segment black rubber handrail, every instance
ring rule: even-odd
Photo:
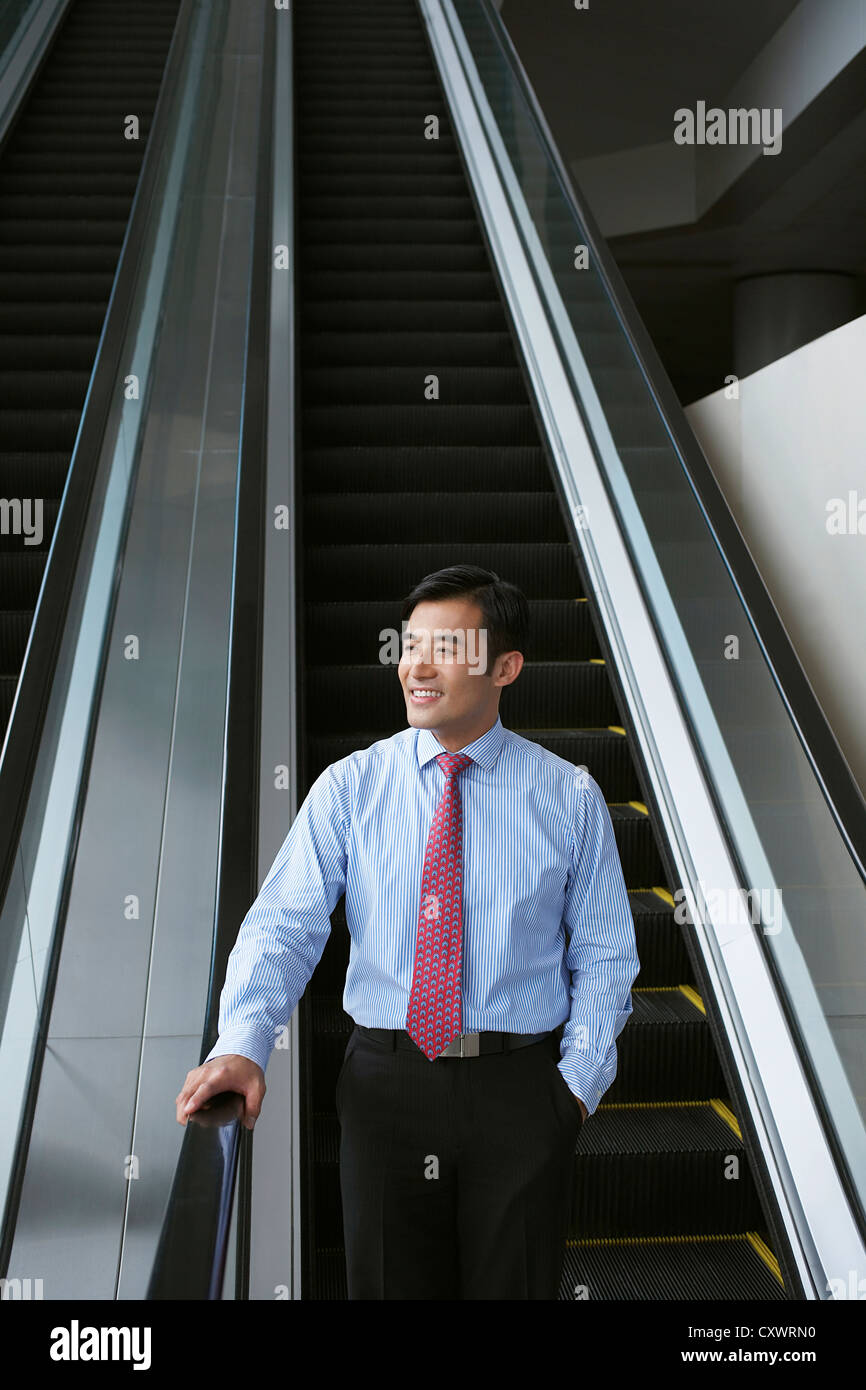
[[[42,35],[39,50],[33,54],[29,65],[22,74],[20,81],[24,83],[18,92],[10,94],[10,100],[15,102],[15,109],[7,114],[7,107],[0,111],[0,159],[25,108],[27,101],[49,57],[56,38],[75,0],[60,0],[57,11]],[[21,43],[26,42],[30,27],[36,17],[35,13],[27,23],[27,30],[21,35]],[[7,33],[7,43],[13,39],[18,27],[11,33]]]
[[[245,1101],[240,1095],[228,1092],[213,1097],[207,1109],[196,1111],[187,1121],[180,1159],[176,1169],[147,1294],[147,1300],[221,1299],[228,1249],[232,1208],[243,1130],[241,1119]]]
[[[478,0],[525,100],[545,149],[584,235],[586,244],[689,482],[702,509],[755,632],[756,637],[836,823],[861,876],[866,882],[866,801],[826,717],[734,517],[696,437],[619,268],[590,211],[564,165],[532,87],[504,23],[490,0]]]
[[[229,692],[214,935],[200,1063],[217,1042],[220,997],[228,959],[241,923],[257,893],[263,527],[267,426],[268,325],[271,258],[271,177],[275,34],[275,12],[272,6],[265,11],[253,257],[248,314],[242,422],[240,480],[234,556],[232,618],[229,650]],[[187,1121],[146,1297],[150,1299],[221,1299],[227,1259],[232,1207],[237,1182],[237,1245],[235,1265],[235,1298],[247,1299],[251,1160],[251,1133],[242,1125],[243,1099],[225,1092],[206,1110],[193,1113]]]
[[[160,159],[167,138],[170,106],[180,77],[184,50],[197,0],[181,0],[112,288],[46,563],[0,764],[0,913],[5,903],[16,860],[57,663],[110,412],[122,372],[127,333]],[[0,1243],[0,1275],[6,1271],[13,1241],[59,963],[63,931],[57,930],[52,940],[40,1005],[31,1066],[7,1192]],[[70,850],[57,917],[63,920],[70,887],[70,867],[79,835],[93,736],[91,727],[70,837]],[[18,943],[0,938],[0,996],[13,961],[10,956]],[[33,84],[21,96],[25,103]],[[41,71],[47,52],[36,67]]]

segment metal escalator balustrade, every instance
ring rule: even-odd
[[[123,995],[140,932],[117,934],[110,921],[115,898],[109,881],[124,854],[142,857],[139,839],[143,780],[137,776],[133,798],[109,753],[120,813],[112,806],[94,835],[91,830],[100,814],[93,754],[106,695],[107,635],[115,615],[116,588],[122,588],[132,500],[142,484],[139,464],[147,445],[148,410],[161,385],[174,398],[181,376],[176,369],[160,376],[158,346],[170,347],[177,322],[166,312],[167,331],[159,337],[181,217],[202,142],[212,153],[225,142],[214,137],[203,74],[227,7],[222,2],[206,11],[193,0],[181,0],[176,26],[165,47],[166,67],[83,412],[0,772],[0,855],[3,871],[0,929],[0,1069],[7,1120],[0,1149],[0,1188],[4,1195],[0,1273],[29,1268],[31,1239],[38,1241],[47,1297],[59,1297],[59,1289],[115,1289],[118,1252],[131,1227],[107,1237],[109,1257],[101,1266],[93,1251],[107,1228],[94,1214],[93,1202],[103,1201],[117,1213],[118,1186],[95,1175],[94,1164],[129,1148],[130,1124],[117,1108],[116,1063],[123,1053],[140,1085],[148,1066],[136,1067],[128,1041],[142,1017]],[[134,731],[125,746],[139,752],[144,732],[128,690],[106,722],[116,735],[121,724]],[[149,572],[138,612],[158,630],[164,616]],[[125,1133],[107,1144],[93,1144],[94,1117],[111,1114]],[[108,913],[86,909],[75,922],[76,895],[106,891]],[[76,1070],[69,1058],[94,1048],[105,1047],[107,1065]],[[97,1095],[84,1103],[69,1074],[88,1077]],[[134,400],[119,388],[132,372],[143,388]],[[167,515],[178,516],[176,471]],[[134,1206],[136,1191],[121,1181],[118,1192]],[[154,687],[146,679],[138,689],[145,706]],[[44,1180],[45,1168],[57,1163],[60,1180]],[[212,294],[198,284],[212,322]],[[136,1107],[132,1084],[120,1107]],[[210,958],[210,922],[200,954]],[[146,831],[160,828],[158,819],[143,816]],[[223,749],[223,711],[219,710],[218,747]],[[36,701],[20,698],[28,679]],[[151,759],[157,778],[167,759]],[[200,738],[204,711],[200,705],[195,732]],[[184,565],[179,586],[183,593],[189,575]],[[188,354],[194,362],[208,362],[207,354]],[[106,841],[116,834],[114,851],[106,854]],[[107,1027],[103,1009],[117,1010]],[[55,1062],[63,1079],[53,1087]],[[10,752],[19,775],[11,776]],[[33,671],[45,678],[42,692]]]
[[[52,28],[35,9],[21,47],[31,50],[1,121],[6,134],[0,155],[0,489],[5,506],[0,554],[0,796],[0,1076],[9,1117],[0,1149],[0,1186],[8,1212],[15,1204],[19,1175],[15,1159],[32,1096],[27,1067],[40,1033],[40,1013],[52,976],[52,945],[84,743],[85,702],[93,695],[76,655],[83,625],[93,637],[99,581],[86,574],[115,524],[122,526],[122,509],[100,451],[123,411],[115,370],[141,246],[141,220],[127,220],[140,176],[148,193],[161,185],[156,158],[145,163],[158,88],[151,90],[151,61],[168,55],[178,5],[159,0],[132,25],[148,54],[147,65],[117,44],[116,11],[109,5],[77,0]],[[128,101],[101,78],[108,57],[138,92],[139,141],[122,141]],[[134,447],[136,427],[127,419],[118,473],[131,464],[124,449]],[[144,332],[126,367],[141,365],[150,336]],[[105,524],[92,520],[107,494],[113,517]],[[11,1227],[6,1220],[0,1245],[0,1266],[8,1255]],[[124,160],[119,180],[107,144]],[[122,244],[127,253],[115,278]]]
[[[262,506],[269,517],[285,512],[286,498],[294,499],[294,244],[292,190],[291,13],[270,8],[253,14],[241,0],[220,0],[230,47],[242,40],[259,58],[258,70],[245,61],[237,66],[240,89],[259,108],[259,120],[221,124],[219,147],[227,183],[236,188],[238,167],[255,200],[249,267],[229,256],[233,276],[248,274],[248,319],[244,371],[220,386],[220,412],[228,392],[240,391],[240,460],[233,572],[223,791],[212,948],[199,1058],[205,1058],[217,1043],[220,996],[238,925],[268,872],[296,808],[294,568],[298,512],[293,505],[291,530],[262,525]],[[185,1128],[145,1292],[153,1300],[292,1297],[299,1281],[299,1229],[294,1090],[297,1047],[278,1052],[268,1076],[268,1104],[256,1127],[254,1148],[233,1094],[192,1116]],[[223,51],[214,43],[208,88],[225,110]],[[286,247],[289,272],[274,274],[273,246]],[[286,779],[273,777],[275,749]],[[213,188],[213,150],[205,177]],[[206,148],[213,145],[204,128],[200,137]]]
[[[303,572],[305,701],[303,794],[327,764],[406,725],[397,672],[378,661],[379,633],[399,626],[399,600],[423,574],[460,561],[484,565],[524,588],[535,620],[527,664],[500,704],[503,724],[591,771],[607,797],[634,912],[641,971],[634,988],[634,1016],[619,1039],[619,1074],[577,1142],[573,1219],[560,1297],[627,1298],[786,1297],[783,1280],[685,941],[675,918],[671,884],[599,638],[597,614],[569,536],[423,26],[413,0],[382,0],[360,9],[337,0],[296,5],[299,252],[300,451],[303,487]],[[340,1004],[348,953],[343,903],[334,911],[332,936],[301,1003],[306,1142],[304,1296],[345,1298],[334,1085],[350,1023]],[[621,335],[602,323],[603,348],[616,359]],[[725,1182],[725,1156],[734,1154],[743,1171],[739,1183]],[[430,114],[439,118],[438,140],[424,139]],[[431,376],[438,380],[438,397],[424,398]]]

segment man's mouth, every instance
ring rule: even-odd
[[[418,687],[410,690],[410,697],[413,703],[422,704],[431,704],[441,697],[442,693],[429,688]]]

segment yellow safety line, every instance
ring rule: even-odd
[[[685,1108],[706,1107],[713,1104],[712,1100],[667,1100],[654,1102],[600,1102],[597,1109],[609,1110],[663,1108]]]
[[[571,1247],[582,1246],[662,1245],[732,1242],[744,1242],[751,1239],[752,1233],[738,1234],[721,1233],[717,1234],[706,1234],[663,1236],[644,1236],[568,1238],[566,1244]]]
[[[590,658],[590,664],[606,664],[604,659],[600,658]]]
[[[756,1231],[743,1234],[717,1234],[661,1236],[607,1237],[570,1238],[566,1239],[566,1247],[573,1249],[594,1247],[649,1246],[748,1242],[764,1262],[783,1288],[784,1283],[777,1259]]]
[[[648,816],[648,810],[645,804],[639,801],[629,801],[627,804],[642,813],[643,815]]]
[[[709,1102],[712,1107],[729,1126],[741,1141],[743,1136],[738,1122],[734,1114],[726,1104],[720,1099],[714,1098]]]
[[[693,1100],[667,1100],[652,1102],[600,1102],[597,1108],[601,1110],[642,1110],[654,1108],[704,1108],[711,1107],[730,1127],[739,1139],[744,1139],[736,1117],[724,1101],[717,1098]]]
[[[659,896],[671,906],[675,906],[675,900],[667,888],[656,886],[649,890]]]
[[[614,726],[610,725],[612,726],[607,726],[610,731],[616,732],[620,734],[625,736],[626,732],[625,728],[621,726]]]
[[[757,1232],[747,1232],[746,1236],[759,1255],[777,1279],[780,1284],[784,1289],[784,1282],[778,1261],[769,1248]]]
[[[679,988],[683,993],[700,1011],[706,1015],[706,1010],[701,998],[691,986],[685,985],[680,985]]]

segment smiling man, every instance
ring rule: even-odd
[[[460,564],[425,577],[405,599],[399,672],[409,727],[331,764],[314,783],[237,937],[221,998],[220,1037],[203,1065],[189,1073],[176,1102],[179,1122],[223,1089],[242,1092],[249,1128],[260,1112],[268,1057],[322,955],[335,905],[344,891],[351,946],[343,1004],[355,1023],[337,1084],[341,1182],[350,1299],[557,1299],[568,1216],[576,1135],[616,1075],[616,1039],[632,1011],[631,987],[639,969],[631,910],[606,803],[595,780],[583,770],[501,725],[500,692],[521,675],[530,612],[524,594],[489,570]]]

